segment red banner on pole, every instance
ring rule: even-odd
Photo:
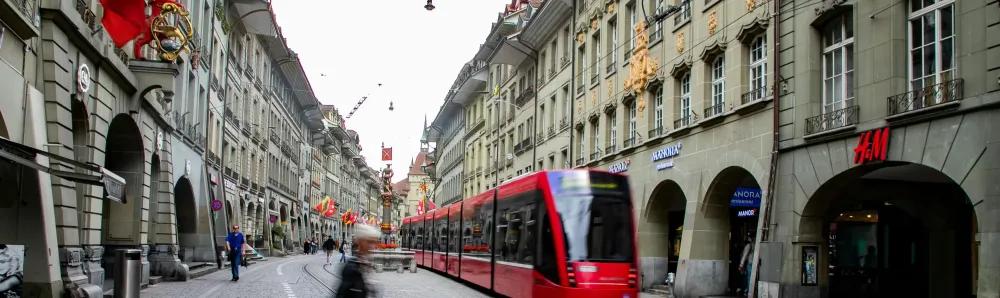
[[[390,147],[386,147],[388,148],[382,148],[382,161],[391,161],[392,159],[392,148]]]

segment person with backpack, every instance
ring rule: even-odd
[[[329,236],[327,240],[325,240],[323,244],[323,248],[326,254],[326,264],[330,264],[330,258],[336,245],[333,239],[332,235],[330,236]]]

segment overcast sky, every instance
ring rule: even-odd
[[[280,0],[272,3],[279,24],[290,48],[298,53],[314,90],[322,103],[335,105],[345,118],[362,96],[369,95],[368,99],[346,123],[348,128],[359,132],[364,155],[371,167],[384,168],[379,149],[382,142],[393,149],[393,168],[397,174],[392,180],[404,179],[409,163],[419,150],[419,141],[425,114],[429,122],[433,120],[447,92],[464,63],[470,60],[486,37],[491,25],[509,0],[435,0],[436,10],[426,11],[422,0],[356,1]],[[395,111],[388,111],[390,99]]]

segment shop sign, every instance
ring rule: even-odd
[[[656,151],[651,154],[651,161],[656,162],[665,159],[671,158],[675,156],[679,155],[680,151],[682,147],[682,143],[677,143],[677,144],[666,147]]]
[[[628,171],[629,165],[630,165],[630,161],[629,159],[613,164],[608,167],[608,172],[611,173],[622,173]]]
[[[753,217],[757,215],[757,210],[755,207],[754,209],[750,209],[737,211],[737,217],[743,218],[744,217]]]
[[[734,193],[731,198],[730,207],[746,207],[757,208],[760,206],[761,194],[761,188],[737,187]]]
[[[655,163],[655,167],[657,171],[673,168],[674,166],[674,161],[672,158],[679,155],[680,151],[682,147],[682,143],[676,143],[678,144],[671,145],[656,151],[651,154],[651,161]],[[662,162],[656,163],[656,161],[667,160]]]
[[[857,146],[854,149],[854,164],[862,164],[871,161],[885,161],[887,157],[887,150],[890,131],[890,127],[885,127],[864,132],[860,135]]]

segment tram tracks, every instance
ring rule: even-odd
[[[302,266],[304,272],[319,284],[328,290],[331,294],[335,294],[336,290],[334,289],[325,281],[308,269],[309,264],[307,263]],[[335,274],[328,269],[331,265],[326,264],[322,266],[324,272],[335,278],[339,277]]]

